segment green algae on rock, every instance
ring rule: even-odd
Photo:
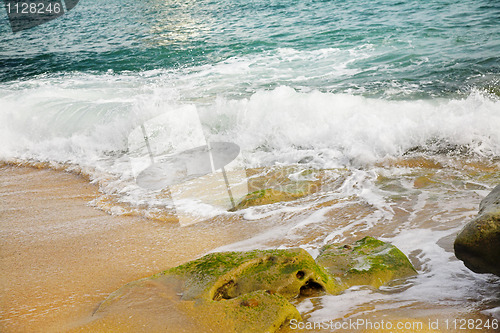
[[[129,283],[110,295],[96,312],[96,318],[103,318],[109,311],[110,307],[114,308],[113,313],[122,313],[126,321],[126,314],[157,311],[154,304],[161,304],[171,313],[189,318],[190,326],[208,328],[215,332],[274,332],[286,325],[293,319],[300,321],[301,317],[297,310],[288,300],[298,297],[316,296],[324,293],[337,294],[353,285],[370,285],[377,287],[393,279],[410,276],[416,273],[413,267],[403,253],[393,246],[370,237],[366,237],[350,246],[334,244],[323,247],[316,262],[308,252],[301,248],[212,253],[144,279]],[[166,318],[164,325],[171,325]]]
[[[197,299],[212,300],[230,299],[257,290],[263,290],[279,294],[288,299],[314,291],[319,292],[337,292],[339,288],[330,277],[326,271],[317,265],[313,258],[304,249],[296,248],[283,250],[257,250],[246,252],[232,252],[212,253],[198,259],[156,275],[151,278],[168,281],[174,279],[182,282],[183,287],[182,298],[186,300],[193,300]]]
[[[500,185],[497,185],[480,203],[478,215],[461,230],[454,242],[454,249],[457,258],[463,261],[466,266],[473,271],[479,273],[492,273],[500,277]]]
[[[301,295],[309,296],[325,292],[338,293],[340,288],[325,270],[316,264],[313,258],[302,248],[277,250],[257,250],[246,252],[234,252],[212,253],[198,259],[162,272],[147,278],[129,283],[110,295],[96,311],[97,315],[104,316],[110,307],[125,308],[131,312],[129,304],[138,304],[138,311],[143,311],[153,298],[162,298],[161,303],[170,304],[170,308],[181,314],[186,312],[185,308],[191,303],[195,310],[190,312],[196,325],[216,327],[213,329],[228,332],[273,332],[285,325],[292,319],[301,320],[300,314],[287,300]],[[145,297],[141,295],[155,295]]]
[[[416,274],[416,271],[406,256],[398,249],[392,245],[376,239],[372,237],[365,237],[351,245],[331,244],[325,245],[320,251],[320,255],[317,257],[316,262],[327,269],[330,274],[346,289],[355,285],[369,285],[375,288],[379,287],[394,279],[405,278]]]

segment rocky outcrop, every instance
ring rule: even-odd
[[[367,237],[351,245],[328,245],[324,247],[316,261],[304,249],[257,250],[246,252],[232,252],[212,253],[198,259],[138,281],[129,283],[112,294],[102,303],[96,312],[96,318],[103,318],[110,313],[119,313],[125,318],[149,311],[161,304],[177,317],[188,317],[190,325],[197,329],[209,329],[214,332],[274,332],[285,326],[293,319],[300,321],[301,317],[296,308],[288,301],[294,298],[314,296],[324,294],[338,294],[353,285],[366,284],[378,287],[392,279],[405,277],[416,273],[406,256],[393,246],[370,237]],[[166,318],[163,324],[167,329],[173,320]],[[126,318],[118,321],[126,324]]]
[[[278,294],[288,299],[296,297],[303,293],[312,291],[308,289],[332,293],[341,291],[323,268],[319,267],[308,252],[299,248],[282,250],[257,250],[246,252],[231,252],[211,253],[201,258],[161,273],[151,278],[162,280],[174,279],[182,282],[183,288],[182,300],[202,299],[207,300],[214,300],[231,299],[250,292],[258,290],[268,291],[272,294]]]
[[[480,203],[478,215],[463,228],[458,235],[455,241],[454,246],[456,257],[464,262],[467,267],[473,271],[479,273],[492,273],[500,276],[500,185],[498,185]]]
[[[392,280],[404,278],[417,274],[415,269],[404,254],[394,246],[371,237],[366,237],[350,245],[332,244],[326,245],[320,250],[320,254],[316,260],[318,264],[326,268],[331,275],[346,289],[355,285],[370,285],[376,289]]]
[[[96,312],[96,316],[104,316],[112,308],[129,310],[128,304],[149,304],[151,296],[143,299],[141,295],[155,294],[154,298],[163,297],[166,299],[156,303],[169,303],[175,311],[183,313],[186,304],[192,303],[196,304],[196,311],[192,312],[197,327],[216,327],[216,332],[274,332],[292,319],[301,320],[300,314],[288,300],[296,297],[316,295],[324,293],[339,293],[341,289],[324,269],[317,265],[309,253],[301,248],[282,250],[258,250],[247,252],[232,252],[212,253],[198,259],[160,273],[148,278],[127,284],[109,296]]]

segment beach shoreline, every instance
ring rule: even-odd
[[[3,240],[0,246],[0,264],[3,269],[0,278],[0,331],[5,332],[98,332],[123,331],[164,331],[160,326],[167,321],[171,332],[185,332],[217,328],[209,321],[199,322],[194,304],[185,304],[180,307],[156,302],[154,307],[141,308],[141,301],[130,304],[137,307],[134,318],[122,318],[120,313],[107,314],[104,318],[93,317],[93,313],[110,294],[126,284],[192,260],[212,251],[262,247],[255,242],[260,236],[276,232],[289,223],[303,223],[305,217],[322,209],[331,210],[326,227],[334,233],[344,229],[344,236],[348,239],[369,235],[388,237],[399,234],[393,228],[408,220],[420,197],[405,199],[395,206],[394,221],[387,225],[381,223],[349,233],[349,228],[366,219],[374,207],[353,203],[335,209],[335,201],[320,204],[294,216],[275,218],[247,218],[246,214],[232,213],[183,227],[176,223],[145,218],[138,215],[112,215],[88,204],[103,195],[97,186],[84,175],[52,168],[9,164],[2,164],[0,168],[0,232]],[[292,303],[301,310],[305,325],[326,317],[332,318],[345,312],[345,321],[360,318],[374,322],[384,319],[427,323],[422,331],[454,332],[447,329],[431,330],[431,321],[447,322],[471,319],[485,321],[492,318],[467,304],[445,306],[421,300],[411,302],[398,300],[398,287],[394,291],[386,290],[378,293],[362,287],[337,296],[329,296],[311,302],[312,311],[298,299]],[[415,223],[436,233],[438,241],[436,246],[451,254],[454,233],[463,222],[461,216],[473,216],[475,209],[465,209],[460,206],[472,198],[459,196],[450,217],[444,218],[450,225],[440,225],[438,221],[431,222],[438,207],[433,199],[417,212]],[[269,238],[265,247],[307,246],[308,239],[324,237],[324,230],[304,227],[294,232],[305,239]],[[443,176],[437,166],[425,164],[421,161],[411,168],[417,172],[414,187],[432,188],[434,181]],[[425,263],[419,251],[409,251],[405,251],[421,275],[433,274],[435,263]],[[354,296],[357,301],[338,313],[324,313],[338,308],[329,302],[344,302]],[[497,168],[491,169],[476,165],[471,174],[481,170],[481,174],[497,173]],[[485,289],[491,281],[486,277],[478,281]],[[330,330],[299,330],[301,332],[325,332]],[[422,184],[420,173],[427,174]],[[288,327],[283,332],[298,331]],[[372,297],[377,305],[369,305]],[[381,178],[382,185],[388,181]],[[481,200],[478,195],[473,201]],[[340,318],[332,321],[338,324]]]

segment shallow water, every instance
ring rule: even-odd
[[[149,328],[162,327],[163,320],[155,321],[155,311],[141,307],[142,301],[138,298],[138,314],[132,321],[110,314],[97,324],[88,324],[93,310],[111,292],[126,282],[154,273],[211,251],[301,247],[316,256],[320,247],[329,242],[349,243],[369,235],[394,244],[405,253],[418,271],[417,276],[375,290],[365,287],[354,287],[337,296],[321,296],[293,301],[307,323],[342,323],[363,319],[378,322],[389,319],[394,321],[415,320],[429,324],[429,320],[440,322],[441,331],[455,331],[450,326],[453,320],[492,320],[500,317],[499,277],[473,273],[454,257],[453,240],[458,231],[477,213],[479,202],[500,179],[500,168],[498,163],[444,157],[432,159],[421,156],[388,161],[368,170],[332,169],[307,169],[302,166],[263,168],[248,171],[250,189],[269,188],[290,188],[290,177],[296,181],[302,173],[315,188],[314,192],[296,200],[268,205],[251,207],[234,212],[223,212],[188,227],[179,227],[177,222],[163,218],[156,222],[134,218],[130,220],[104,220],[82,216],[81,208],[76,207],[62,216],[73,217],[67,221],[54,214],[39,221],[21,212],[28,224],[7,226],[9,203],[4,207],[2,232],[27,252],[36,254],[38,250],[50,251],[49,243],[57,241],[59,249],[79,238],[79,245],[90,242],[88,249],[79,249],[90,254],[95,250],[102,251],[97,262],[93,255],[82,261],[58,265],[45,261],[45,273],[30,276],[31,286],[38,286],[29,295],[41,293],[65,304],[75,297],[71,304],[58,306],[57,301],[47,310],[36,303],[37,297],[21,296],[22,290],[4,280],[11,293],[9,304],[4,304],[3,323],[4,328],[17,327],[16,321],[25,317],[33,325],[47,324],[43,317],[48,310],[57,314],[55,327],[79,327],[102,329],[107,325],[134,325],[147,322]],[[81,281],[86,276],[97,281],[77,284],[65,280],[84,266],[86,262],[99,270],[92,278],[85,273],[75,281]],[[4,191],[8,198],[20,197],[13,189],[21,187],[31,174],[23,172],[14,178],[11,170],[6,179],[15,187]],[[47,193],[38,190],[34,192],[42,202],[53,196],[52,190],[60,177],[55,173],[45,186]],[[53,204],[62,205],[73,197],[58,191]],[[112,268],[127,271],[116,275],[120,280],[112,283],[102,278],[114,274]],[[129,206],[110,199],[108,208],[127,210]],[[94,190],[93,194],[79,199],[80,205],[93,198],[103,196]],[[20,266],[12,271],[19,279],[25,279]],[[62,283],[66,286],[56,293],[49,285]],[[86,207],[86,214],[98,214],[95,208]],[[99,281],[105,286],[104,291],[93,286]],[[146,214],[142,209],[135,208],[136,215]],[[23,198],[33,196],[23,189]],[[15,245],[8,242],[3,245],[4,249]],[[68,316],[67,305],[75,309]],[[166,250],[168,258],[160,259]],[[140,255],[139,261],[130,259]],[[162,215],[170,216],[167,209]],[[134,241],[125,240],[133,235]]]
[[[475,318],[479,314],[500,318],[498,278],[491,275],[481,275],[470,272],[453,254],[453,242],[456,234],[477,212],[479,202],[499,180],[499,163],[486,164],[470,163],[453,158],[443,158],[434,160],[413,158],[366,170],[336,172],[344,180],[330,189],[326,186],[316,193],[289,204],[279,204],[272,207],[248,209],[244,214],[246,219],[255,220],[265,219],[275,221],[275,226],[253,238],[217,249],[229,250],[276,247],[289,247],[300,246],[306,249],[314,256],[322,245],[328,242],[350,243],[368,235],[380,238],[397,246],[409,257],[419,274],[405,282],[376,291],[361,287],[355,287],[338,296],[326,296],[300,302],[298,306],[303,310],[307,319],[313,322],[345,321],[363,317],[380,319],[385,317],[422,318],[426,321],[435,314],[442,319]]]

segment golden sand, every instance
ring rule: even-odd
[[[44,169],[0,165],[0,267],[0,332],[60,332],[78,326],[82,321],[86,321],[99,304],[111,293],[126,283],[152,274],[195,258],[219,246],[246,238],[259,227],[259,223],[243,224],[235,220],[203,222],[187,227],[181,227],[177,224],[156,221],[138,217],[122,216],[113,216],[89,206],[88,202],[99,195],[97,188],[81,177],[70,173]]]

